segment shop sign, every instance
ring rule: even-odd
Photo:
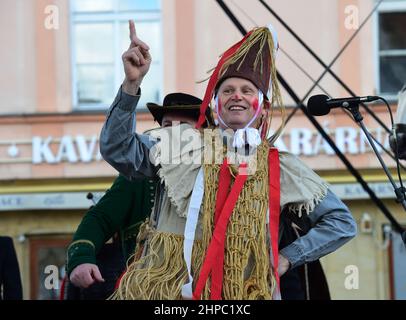
[[[62,162],[75,163],[89,163],[102,160],[99,150],[98,135],[87,137],[83,135],[65,135],[59,138],[34,136],[29,143],[32,149],[31,158],[23,158],[35,165],[44,163],[53,164],[57,164]],[[323,154],[334,156],[335,154],[333,150],[317,131],[306,128],[293,128],[284,133],[281,138],[278,139],[275,144],[281,151],[288,151],[298,156],[314,157]],[[346,155],[358,155],[373,152],[364,134],[359,128],[349,127],[338,127],[333,130],[329,130],[328,126],[325,125],[326,132],[330,135],[340,151]],[[12,163],[23,156],[20,150],[22,145],[27,143],[8,141],[0,141],[0,145],[9,145],[6,149],[6,158],[0,154],[0,163]],[[389,149],[388,134],[380,128],[371,129],[371,132],[376,139],[384,148]],[[382,153],[382,148],[377,144],[378,151]],[[20,159],[19,163],[26,161]]]

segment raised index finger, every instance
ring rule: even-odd
[[[135,36],[136,38],[136,32],[134,22],[135,21],[129,20],[129,27],[130,35],[130,39],[132,42]]]
[[[138,38],[136,35],[135,24],[134,26],[134,21],[130,20],[129,19],[129,23],[130,37],[131,43],[130,47],[139,46],[143,48],[143,49],[147,51],[149,50],[149,46]]]

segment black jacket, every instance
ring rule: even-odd
[[[16,253],[14,247],[12,238],[8,237],[0,237],[0,300],[22,300],[22,287],[19,267],[17,258]]]
[[[281,296],[283,300],[330,300],[330,294],[326,278],[320,262],[321,261],[317,260],[287,271],[280,279]],[[279,244],[279,249],[282,249],[290,244],[299,237],[307,233],[310,229],[310,222],[305,213],[300,218],[295,214],[285,211],[280,214],[280,228],[279,230],[282,234]]]

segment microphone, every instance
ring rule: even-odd
[[[380,98],[376,96],[355,97],[332,99],[325,95],[315,95],[309,98],[307,106],[308,110],[310,114],[316,116],[320,116],[328,114],[332,108],[336,108],[341,107],[346,108],[354,104],[376,101]]]

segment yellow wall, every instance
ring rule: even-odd
[[[383,250],[379,247],[383,244],[382,229],[382,225],[389,223],[386,218],[370,199],[346,202],[358,224],[358,232],[356,237],[337,251],[323,258],[322,263],[327,275],[328,281],[333,299],[362,299],[373,300],[390,299],[389,257],[388,253],[388,249]],[[346,289],[344,285],[347,275],[344,271],[347,265],[353,265],[358,267],[359,273],[359,288],[350,290]],[[403,211],[402,207],[393,200],[386,200],[384,203],[400,224],[406,225],[406,215]],[[361,216],[363,212],[368,212],[372,218],[374,234],[362,234],[359,225]]]
[[[30,289],[29,238],[30,235],[45,236],[52,234],[53,236],[62,235],[72,235],[75,231],[85,211],[26,211],[4,212],[0,212],[0,235],[4,235],[12,237],[14,242],[18,258],[23,285],[24,299],[29,299],[30,295]],[[20,243],[18,239],[20,235],[26,235],[26,240]]]

